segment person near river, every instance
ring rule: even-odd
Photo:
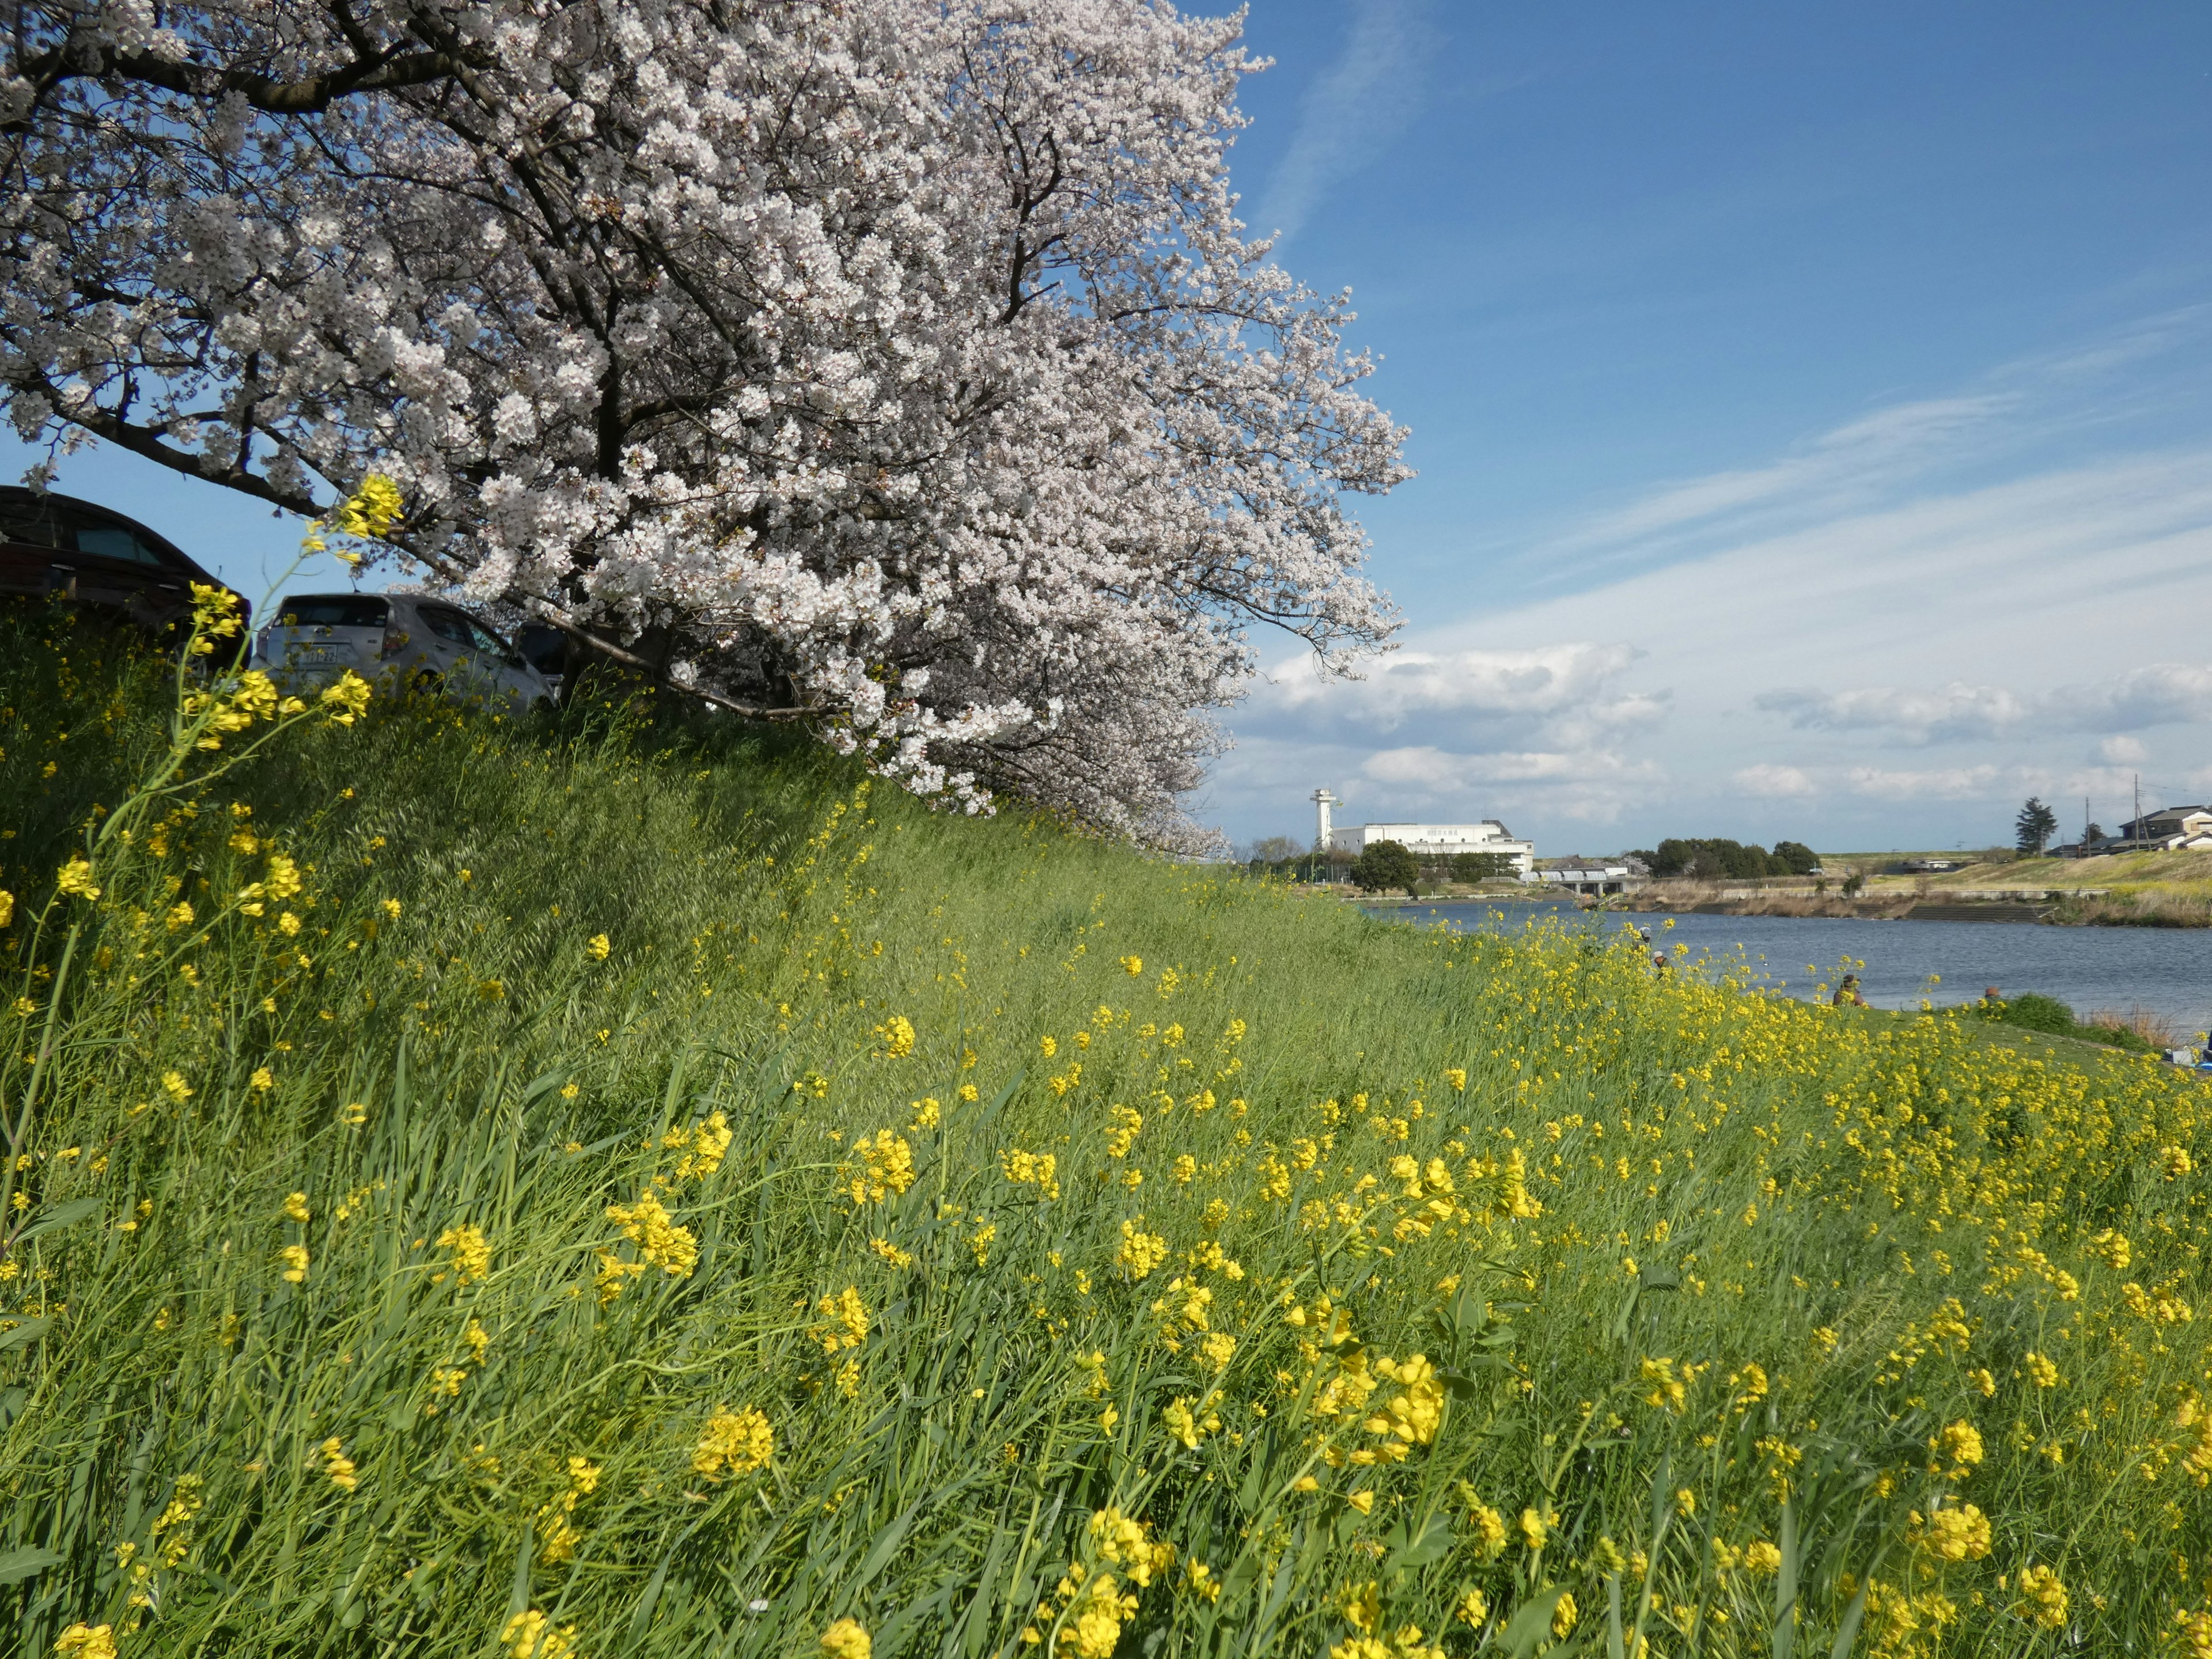
[[[1856,974],[1846,974],[1832,1000],[1832,1006],[1839,1007],[1848,1006],[1864,1007],[1868,1006],[1859,990],[1859,981]]]

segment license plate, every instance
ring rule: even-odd
[[[295,647],[291,656],[291,661],[295,666],[318,666],[335,665],[342,660],[341,653],[335,647]]]

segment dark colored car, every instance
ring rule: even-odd
[[[0,594],[58,596],[159,631],[190,617],[191,583],[225,586],[168,540],[132,520],[87,501],[9,485],[0,489]],[[240,596],[240,618],[251,611]]]

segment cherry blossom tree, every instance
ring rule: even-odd
[[[1346,302],[1302,289],[1238,222],[1225,171],[1244,59],[1236,20],[1188,19],[1147,0],[21,0],[0,78],[0,394],[18,434],[59,450],[94,439],[303,515],[378,471],[404,492],[393,552],[462,596],[549,618],[592,647],[757,718],[799,720],[915,788],[976,806],[1006,789],[1118,833],[1170,843],[1188,832],[1176,805],[1220,741],[1210,718],[1249,675],[1255,628],[1290,630],[1340,672],[1387,639],[1394,618],[1360,573],[1366,543],[1344,499],[1396,483],[1402,433],[1360,392],[1370,362],[1345,349]]]

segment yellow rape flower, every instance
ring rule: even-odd
[[[870,1327],[868,1312],[856,1287],[848,1285],[838,1297],[823,1296],[817,1304],[816,1313],[825,1322],[813,1331],[827,1354],[834,1355],[843,1349],[858,1347],[866,1341]]]
[[[1948,1425],[1941,1435],[1941,1448],[1954,1466],[1962,1473],[1983,1462],[1984,1451],[1982,1437],[1973,1425],[1963,1419]]]
[[[111,1626],[104,1623],[92,1627],[81,1622],[70,1626],[63,1631],[52,1651],[64,1659],[116,1659],[117,1650]]]
[[[326,714],[336,725],[350,726],[365,713],[372,696],[372,687],[351,670],[346,670],[337,682],[325,688],[320,694],[319,701]]]
[[[63,896],[91,901],[99,899],[103,890],[94,879],[93,866],[82,854],[72,857],[59,871],[57,878],[58,890]]]
[[[1121,1227],[1121,1242],[1115,1264],[1124,1271],[1132,1282],[1139,1281],[1160,1266],[1170,1255],[1167,1241],[1161,1235],[1145,1233],[1134,1220],[1125,1220]]]
[[[357,489],[338,506],[333,519],[338,529],[348,535],[378,539],[386,535],[402,515],[404,500],[398,485],[387,476],[379,473],[368,474]]]
[[[1941,1559],[1953,1563],[1987,1557],[1991,1547],[1991,1527],[1988,1516],[1974,1504],[1966,1504],[1939,1511],[1929,1519],[1926,1541],[1928,1549]]]
[[[1551,1624],[1552,1632],[1555,1639],[1564,1640],[1576,1626],[1578,1616],[1578,1609],[1572,1593],[1563,1593],[1555,1607]]]
[[[838,1173],[838,1187],[850,1198],[856,1208],[903,1193],[915,1182],[915,1175],[911,1146],[888,1128],[855,1139],[851,1150],[860,1158],[859,1165],[840,1164]]]
[[[693,1468],[710,1480],[719,1480],[728,1475],[740,1475],[767,1466],[774,1455],[774,1434],[766,1415],[757,1408],[749,1406],[735,1412],[720,1407],[708,1419],[693,1453]]]
[[[909,1019],[902,1015],[895,1015],[874,1029],[874,1034],[884,1045],[884,1054],[889,1058],[905,1058],[914,1052],[917,1039],[915,1029]]]
[[[872,1644],[868,1632],[854,1619],[845,1616],[835,1621],[823,1631],[819,1641],[821,1650],[830,1659],[871,1659]]]
[[[533,1609],[515,1615],[507,1622],[500,1638],[501,1644],[509,1649],[513,1659],[575,1659],[574,1625],[554,1628],[543,1613]]]
[[[306,1246],[295,1243],[283,1247],[278,1253],[278,1259],[284,1266],[279,1276],[284,1280],[295,1284],[303,1283],[307,1274],[310,1261],[309,1252]]]
[[[296,1191],[289,1194],[283,1202],[283,1212],[286,1218],[293,1222],[304,1224],[311,1219],[311,1212],[304,1193]]]
[[[696,1237],[689,1230],[674,1223],[672,1215],[652,1192],[647,1191],[632,1206],[609,1206],[605,1212],[607,1219],[615,1222],[647,1263],[657,1266],[670,1278],[689,1278],[696,1264],[698,1251]]]
[[[610,957],[611,946],[609,937],[603,933],[591,937],[585,947],[585,953],[591,961],[604,962]]]
[[[2048,1629],[2060,1629],[2066,1624],[2069,1606],[2069,1591],[2055,1570],[2046,1565],[2031,1565],[2021,1571],[2018,1582],[2021,1599],[2015,1610],[2032,1622]]]
[[[320,1462],[323,1471],[332,1484],[349,1493],[356,1489],[358,1484],[356,1462],[343,1455],[342,1439],[336,1436],[323,1442],[320,1449]]]
[[[481,1229],[472,1224],[464,1224],[441,1231],[436,1240],[437,1248],[449,1252],[450,1266],[458,1285],[464,1286],[488,1278],[490,1270],[491,1246]]]

